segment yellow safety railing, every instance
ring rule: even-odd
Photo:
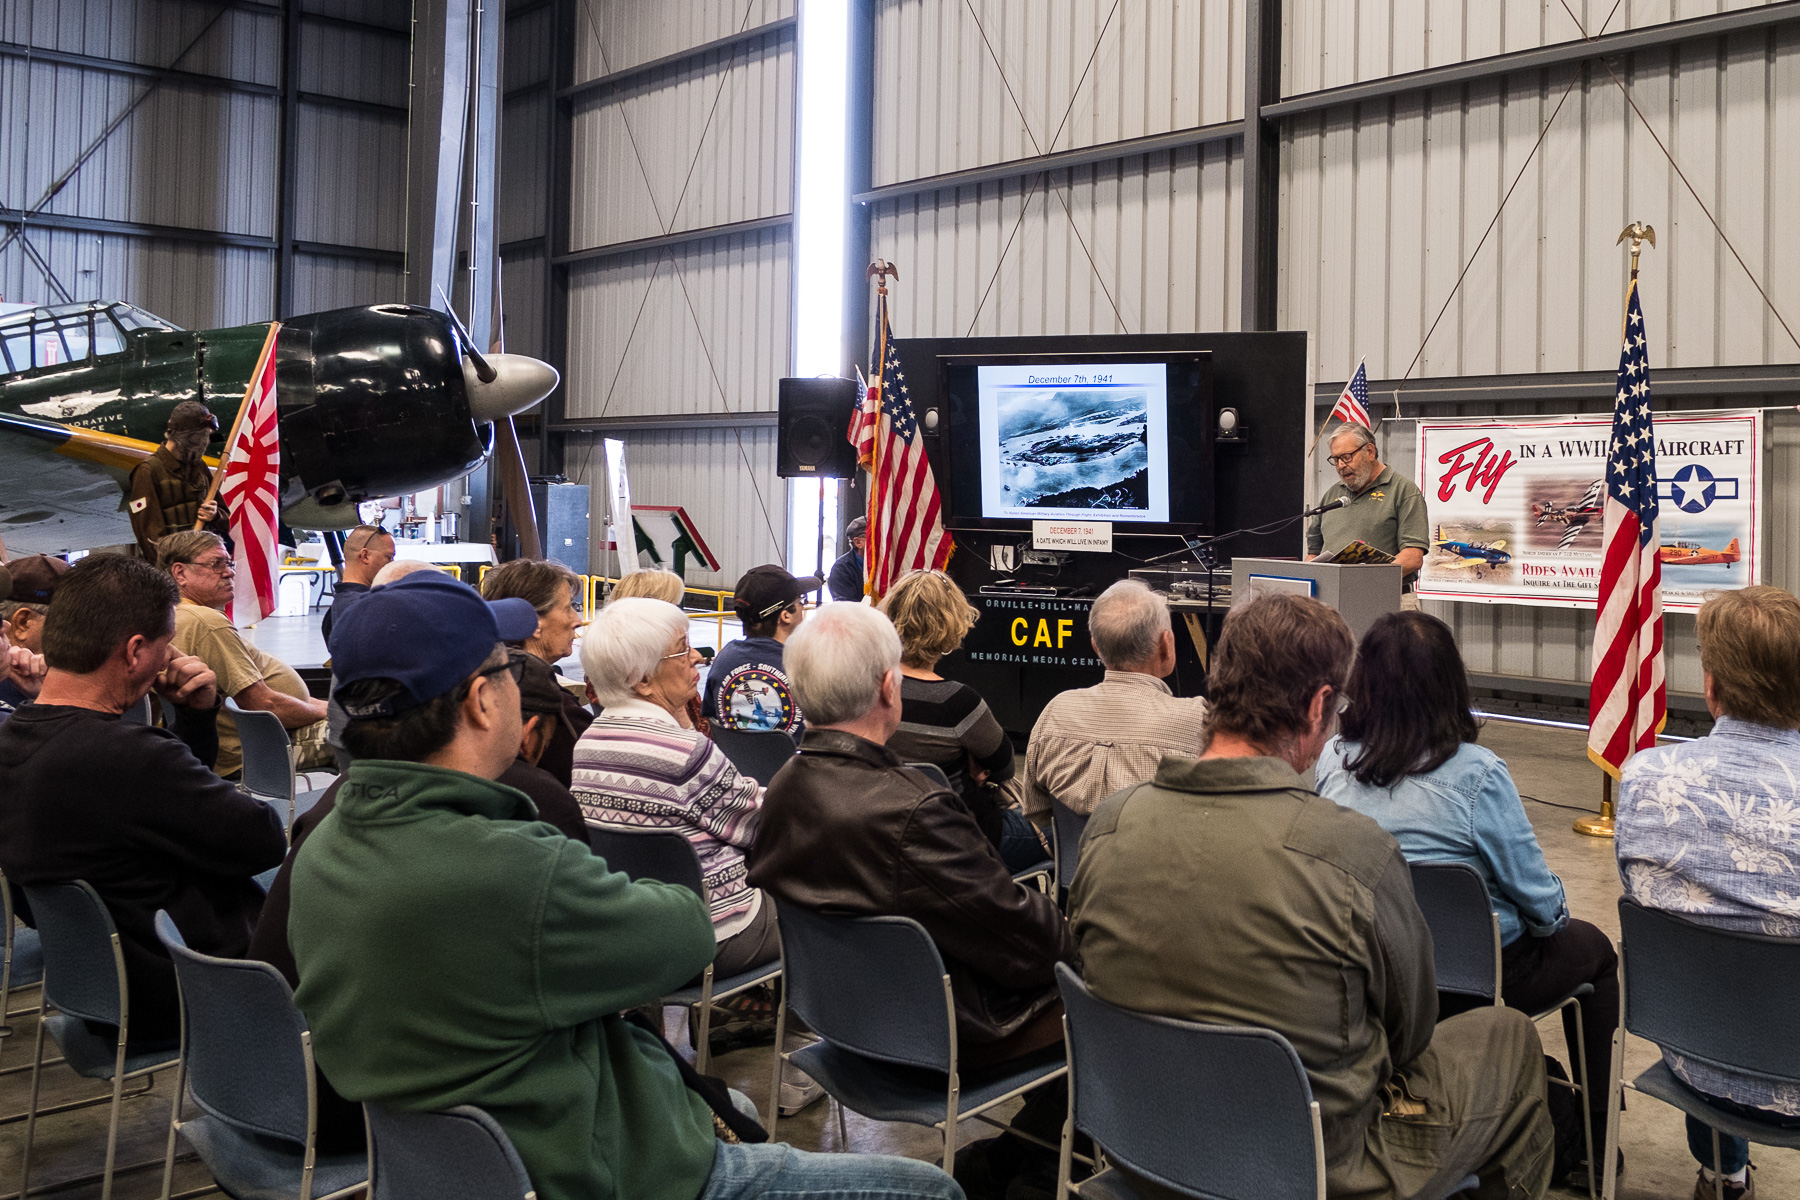
[[[730,601],[734,595],[734,591],[700,588],[684,585],[683,607],[691,620],[711,621],[715,623],[717,643],[722,644],[724,640],[723,629],[724,620],[730,613]],[[587,589],[586,612],[590,619],[597,611],[607,591],[619,582],[619,577],[597,576],[582,576]],[[710,598],[716,607],[713,611],[696,611],[686,608],[687,598],[696,596]]]

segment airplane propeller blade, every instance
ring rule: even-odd
[[[521,555],[528,558],[543,558],[543,548],[525,463],[512,413],[508,412],[504,419],[495,421],[495,452],[499,463],[504,501],[519,539]],[[492,350],[502,359],[521,357],[504,355],[504,331],[500,261],[496,254],[492,276],[493,283]],[[554,378],[545,393],[556,387]]]
[[[439,295],[444,301],[444,310],[456,329],[465,353],[464,367],[471,415],[476,421],[487,423],[497,422],[530,408],[550,394],[560,381],[560,374],[548,364],[529,356],[492,351],[485,355],[476,347],[467,328],[450,305],[440,285]],[[496,339],[496,344],[503,344],[503,339]]]
[[[461,320],[440,284],[438,292],[446,313],[458,332],[466,356],[474,365],[475,373],[479,381],[485,384],[494,382],[498,373],[488,362],[476,346],[467,328]]]

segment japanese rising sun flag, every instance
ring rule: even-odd
[[[224,474],[219,496],[228,509],[236,572],[234,597],[226,612],[238,626],[250,626],[272,614],[277,606],[278,554],[278,508],[280,485],[280,447],[277,406],[275,348],[280,324],[272,323],[233,429],[221,470]]]

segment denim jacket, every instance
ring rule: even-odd
[[[1721,716],[1711,735],[1681,745],[1652,748],[1632,756],[1622,771],[1616,827],[1618,865],[1625,892],[1647,908],[1672,911],[1692,921],[1731,930],[1787,938],[1800,937],[1800,748],[1800,733]],[[1703,1093],[1793,1116],[1800,1115],[1800,1089],[1766,1078],[1729,1072],[1664,1051],[1675,1074]]]
[[[1449,760],[1431,772],[1407,776],[1388,788],[1361,783],[1344,765],[1356,756],[1359,746],[1336,736],[1326,747],[1316,767],[1316,791],[1339,804],[1371,817],[1394,837],[1410,862],[1462,862],[1481,875],[1499,919],[1502,944],[1509,944],[1524,933],[1546,937],[1566,925],[1568,914],[1562,881],[1548,866],[1504,761],[1482,746],[1465,742]]]

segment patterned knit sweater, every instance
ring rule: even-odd
[[[722,941],[750,925],[761,905],[761,894],[747,883],[744,853],[755,838],[763,792],[754,779],[740,775],[716,744],[694,730],[681,728],[664,709],[644,701],[611,704],[580,737],[574,752],[571,790],[589,825],[620,832],[677,831],[691,842],[699,859],[717,941]]]

